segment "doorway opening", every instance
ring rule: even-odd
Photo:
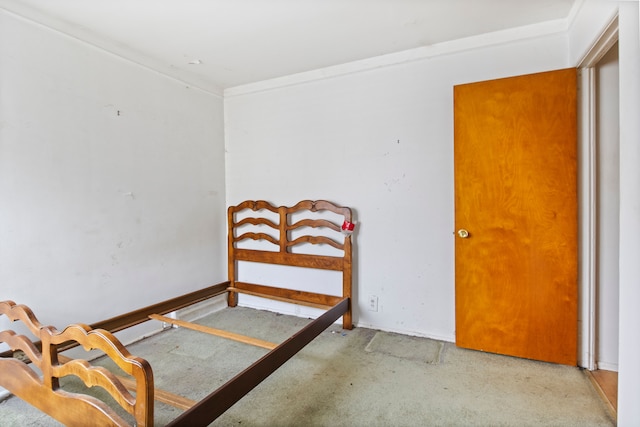
[[[589,369],[591,379],[615,415],[617,404],[618,336],[619,304],[619,161],[619,78],[618,55],[618,21],[615,17],[580,65],[582,93],[583,120],[581,144],[582,148],[582,228],[582,286],[583,294],[581,339],[582,345],[580,365]]]

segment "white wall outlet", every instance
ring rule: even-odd
[[[378,297],[375,295],[370,295],[368,299],[368,310],[371,311],[377,312],[378,310]]]

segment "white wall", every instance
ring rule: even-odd
[[[619,54],[620,58],[620,240],[620,290],[619,357],[618,426],[637,426],[640,421],[640,363],[640,334],[637,329],[640,324],[640,239],[640,144],[640,67],[640,12],[638,2],[620,2]]]
[[[76,321],[90,323],[226,279],[223,108],[221,98],[193,88],[61,34],[0,10],[0,300],[10,299],[30,306],[42,322],[60,327]]]
[[[598,244],[597,289],[597,305],[596,309],[597,325],[597,336],[596,359],[598,368],[614,371],[618,370],[619,256],[619,210],[620,180],[619,165],[620,156],[619,149],[619,81],[618,48],[616,44],[596,65],[597,95],[597,125],[596,161],[597,187],[597,240]]]
[[[288,205],[302,199],[327,199],[352,207],[359,225],[356,233],[355,318],[358,325],[454,341],[453,156],[453,85],[567,67],[567,35],[555,34],[529,39],[452,52],[440,45],[437,55],[419,60],[322,79],[288,85],[262,90],[229,91],[225,97],[227,164],[227,202],[233,204],[249,198],[263,198],[277,204]],[[366,310],[368,295],[379,296],[379,312]]]

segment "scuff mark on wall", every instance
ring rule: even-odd
[[[407,174],[403,174],[402,176],[398,178],[394,178],[389,181],[388,181],[383,184],[387,187],[387,191],[392,192],[393,188],[399,185],[400,185],[401,181],[405,179]]]

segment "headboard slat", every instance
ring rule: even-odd
[[[293,224],[288,227],[289,230],[294,230],[301,227],[313,227],[311,228],[325,227],[337,232],[340,232],[340,228],[338,225],[327,220],[319,219],[304,219]]]
[[[323,236],[312,236],[306,235],[298,238],[287,243],[287,247],[292,247],[301,244],[305,243],[316,244],[327,244],[337,249],[342,250],[344,246],[327,237]]]
[[[235,249],[235,260],[240,261],[246,261],[273,264],[329,270],[342,271],[344,267],[344,263],[342,258],[337,257],[287,253],[242,249]]]
[[[266,225],[272,228],[277,230],[278,229],[278,225],[267,219],[263,218],[253,218],[249,217],[239,221],[236,223],[236,227],[238,227],[246,224],[259,225]]]
[[[258,233],[248,232],[234,238],[234,242],[237,242],[248,239],[257,240],[266,240],[278,246],[279,246],[279,241],[275,238],[265,233]]]

